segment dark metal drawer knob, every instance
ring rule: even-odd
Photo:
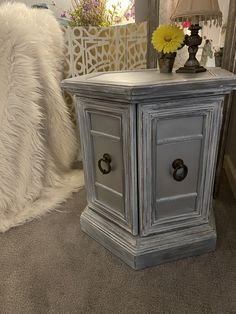
[[[173,178],[177,181],[181,181],[185,179],[188,173],[188,168],[184,163],[182,159],[177,159],[173,161],[172,166],[174,170],[173,173]]]
[[[110,155],[106,153],[105,153],[101,159],[99,159],[98,163],[98,167],[102,174],[109,174],[111,171],[111,162],[112,160]],[[103,165],[104,163],[106,168],[103,168]]]

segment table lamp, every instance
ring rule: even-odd
[[[180,73],[192,73],[205,72],[206,70],[202,65],[201,67],[196,57],[198,47],[202,42],[202,37],[199,36],[198,32],[202,27],[198,24],[201,22],[214,21],[214,24],[218,25],[222,25],[222,13],[219,7],[218,0],[178,0],[177,4],[173,13],[170,19],[175,22],[184,22],[188,21],[192,23],[189,29],[191,31],[191,35],[185,35],[185,43],[188,47],[189,57],[184,66],[180,68],[175,72]]]

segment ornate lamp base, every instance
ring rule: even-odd
[[[187,66],[183,66],[185,67],[182,67],[176,70],[176,73],[196,73],[205,72],[206,70],[207,69],[202,66],[197,66],[193,67]]]
[[[198,52],[198,47],[202,42],[202,37],[199,36],[198,32],[201,28],[198,23],[194,25],[190,25],[192,26],[188,29],[191,31],[191,35],[186,35],[185,38],[185,43],[188,47],[189,54],[189,58],[185,64],[184,67],[179,68],[176,72],[177,73],[197,73],[204,72],[207,70],[202,66],[201,66],[196,58],[197,50]]]

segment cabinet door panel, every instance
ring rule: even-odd
[[[198,171],[200,163],[202,140],[198,139],[194,140],[179,142],[169,143],[156,146],[156,151],[153,152],[156,153],[156,175],[157,181],[156,188],[156,192],[158,196],[158,200],[160,198],[177,195],[184,194],[192,193],[197,191],[198,177]],[[172,163],[177,159],[182,159],[187,167],[188,169],[188,173],[186,177],[183,181],[178,182],[174,179],[173,174],[173,170]]]
[[[197,202],[196,204],[197,193],[188,193],[190,194],[180,195],[173,197],[158,199],[157,201],[155,215],[155,220],[158,221],[162,219],[170,218],[174,216],[178,217],[182,215],[186,215],[187,214],[192,213],[196,210]]]
[[[122,147],[122,141],[115,141],[109,138],[110,137],[96,136],[92,135],[92,144],[94,157],[95,173],[95,181],[119,193],[123,194],[123,173],[122,173],[124,166],[123,162]],[[111,158],[111,172],[105,175],[100,171],[98,165],[98,161],[103,157],[104,153],[108,153]],[[106,168],[106,166],[104,163],[103,167]]]
[[[95,131],[96,132],[100,132],[104,134],[111,135],[115,136],[120,137],[121,133],[121,120],[119,116],[118,117],[109,115],[103,114],[97,112],[93,112],[90,116],[91,126],[91,130]]]
[[[170,138],[172,138],[184,136],[188,136],[196,134],[200,134],[202,133],[203,121],[203,117],[201,116],[195,116],[191,117],[184,117],[172,119],[165,119],[158,121],[157,130],[158,135],[158,139],[159,141],[163,139]]]
[[[124,200],[123,195],[122,193],[118,193],[114,190],[112,190],[107,186],[102,185],[97,182],[95,184],[96,196],[96,200],[100,203],[110,208],[113,213],[117,215],[120,213],[121,214],[121,218],[124,217],[125,214],[124,209]]]
[[[120,104],[116,105],[104,102],[83,100],[78,104],[79,114],[80,130],[81,136],[85,138],[83,147],[82,148],[87,192],[88,206],[99,214],[117,224],[128,231],[133,234],[137,234],[138,226],[137,208],[136,149],[136,135],[134,123],[136,122],[136,112],[135,107],[127,106]],[[108,154],[111,159],[109,163],[102,161],[104,154]],[[99,160],[101,168],[108,170],[110,164],[110,172],[106,174],[102,173],[99,167]]]
[[[216,99],[215,101],[211,101],[204,99],[198,102],[189,104],[185,101],[178,101],[164,105],[164,103],[140,106],[139,115],[139,159],[141,163],[139,167],[140,209],[140,228],[143,235],[161,232],[165,230],[202,223],[208,219],[209,210],[211,202],[210,198],[212,186],[216,151],[218,142],[222,108],[222,99]],[[178,181],[174,173],[173,161],[181,159],[187,168],[187,175],[182,181]],[[183,171],[182,167],[179,171]]]

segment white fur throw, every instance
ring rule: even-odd
[[[75,159],[77,142],[68,111],[61,94],[60,85],[64,44],[63,35],[56,20],[48,10],[31,9],[20,3],[8,3],[0,6],[0,232],[4,232],[10,228],[37,217],[55,208],[83,184],[83,174],[77,170],[70,170],[72,163]]]

